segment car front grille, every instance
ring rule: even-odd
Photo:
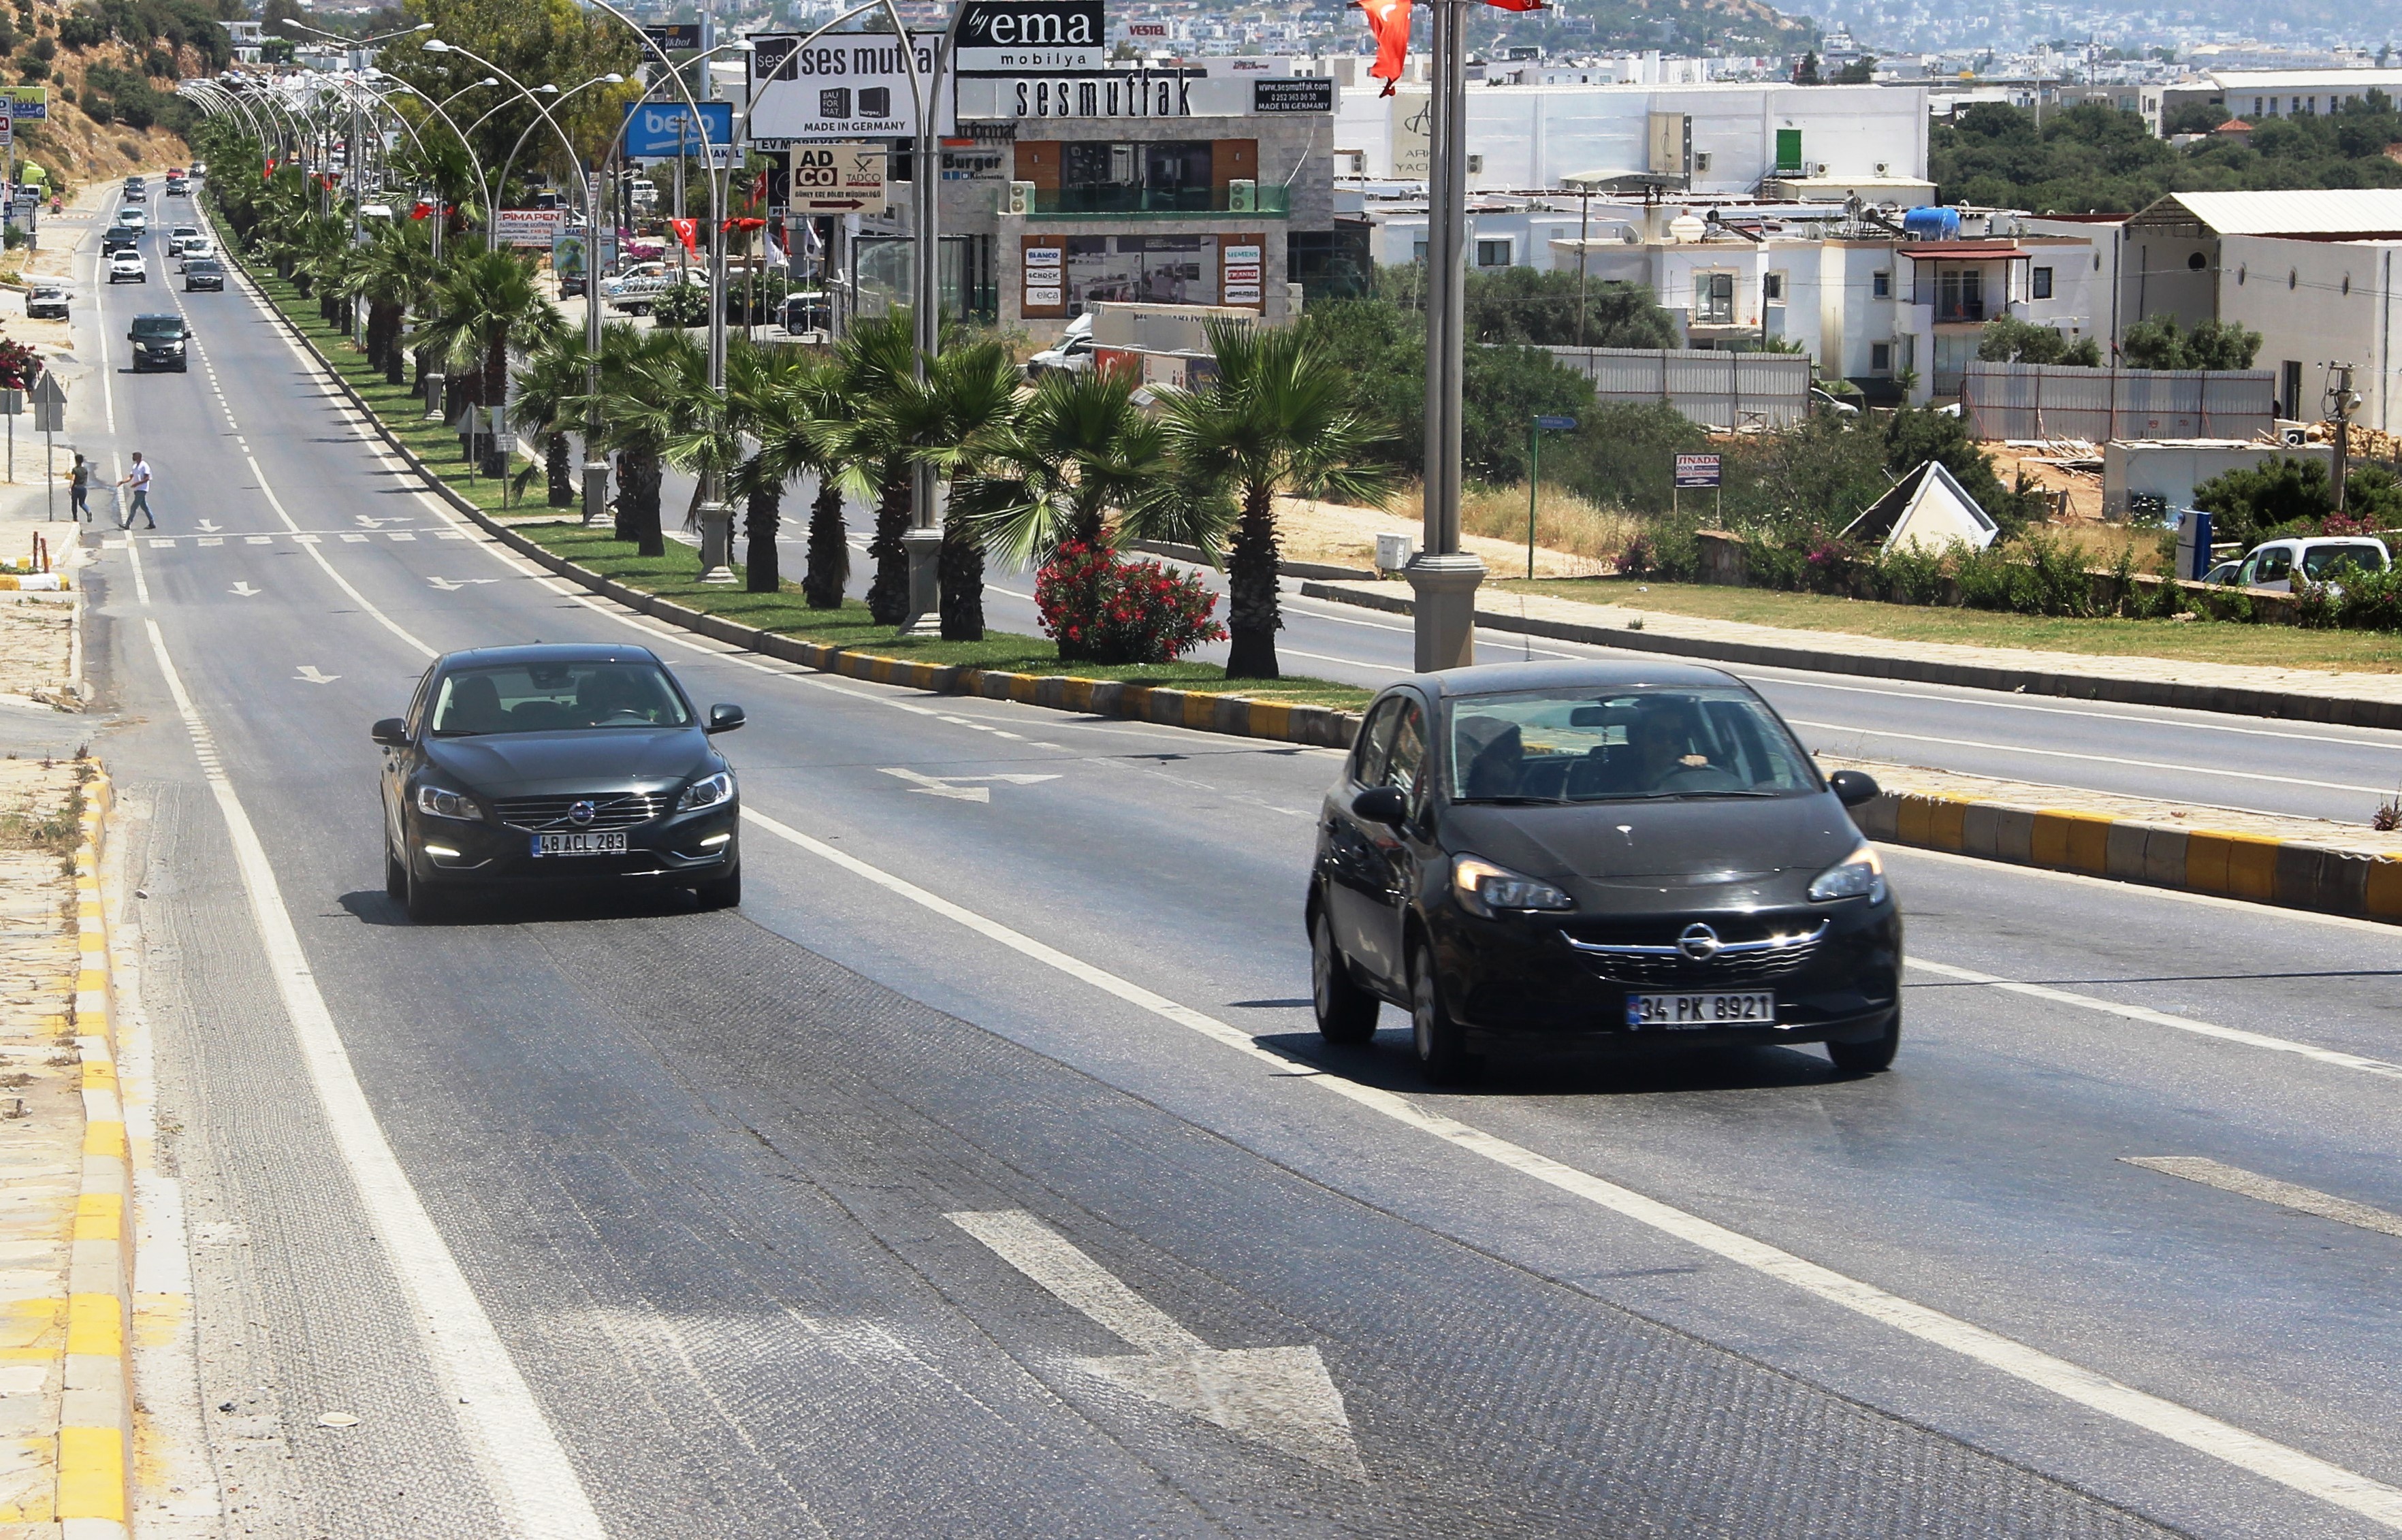
[[[649,793],[597,792],[494,800],[494,811],[504,824],[531,832],[569,830],[604,831],[628,829],[654,819],[665,811],[665,799]],[[578,803],[589,804],[592,813],[587,821],[577,821],[572,815]]]
[[[1606,980],[1644,986],[1706,988],[1749,983],[1788,976],[1805,967],[1815,956],[1831,922],[1819,914],[1716,917],[1708,921],[1581,922],[1563,929],[1563,938]],[[1697,956],[1683,944],[1687,931],[1705,925],[1716,937],[1717,950]]]

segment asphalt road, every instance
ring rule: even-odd
[[[203,1416],[225,1499],[255,1533],[728,1535],[1531,1534],[2348,1536],[2402,1530],[2402,1328],[2391,1308],[2402,1202],[2400,952],[2388,929],[1896,850],[1888,858],[1911,924],[1910,1030],[1894,1073],[1846,1079],[1813,1052],[1772,1050],[1627,1066],[1500,1066],[1476,1089],[1437,1095],[1416,1083],[1394,1020],[1373,1048],[1327,1052],[1309,1031],[1299,898],[1330,754],[826,680],[647,627],[473,539],[362,440],[328,389],[240,291],[186,297],[208,367],[79,392],[71,422],[103,465],[138,447],[159,463],[161,530],[102,551],[90,644],[117,724],[102,744],[125,791],[170,1157],[190,1206]],[[371,720],[399,710],[430,650],[541,639],[649,639],[703,701],[740,701],[746,904],[709,914],[676,901],[534,904],[417,928],[381,895]],[[1890,694],[1871,703],[1898,726],[1969,708]],[[78,317],[121,357],[124,292]],[[2349,749],[2286,750],[2306,776]]]

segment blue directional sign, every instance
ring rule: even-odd
[[[699,103],[700,116],[696,121],[689,107],[678,103],[645,103],[628,107],[624,144],[625,154],[632,158],[674,158],[680,153],[697,158],[706,158],[705,144],[726,145],[733,142],[733,105],[729,103]]]
[[[1534,418],[1534,423],[1537,428],[1547,431],[1574,432],[1578,426],[1578,419],[1570,416],[1541,415]]]

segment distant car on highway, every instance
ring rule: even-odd
[[[2298,571],[2304,585],[2337,582],[2345,568],[2367,572],[2384,571],[2393,564],[2390,553],[2382,540],[2368,536],[2288,538],[2264,543],[2246,554],[2229,581],[2238,585],[2284,592],[2293,592]]]
[[[131,369],[136,373],[159,368],[188,373],[188,353],[192,334],[185,319],[177,313],[137,314],[131,322],[129,339],[131,344]]]
[[[146,200],[147,189],[145,178],[139,175],[126,177],[123,185],[122,197],[125,201],[135,202]]]
[[[223,291],[226,286],[226,274],[222,262],[213,256],[196,256],[188,259],[183,265],[182,273],[185,291]]]
[[[734,770],[709,739],[744,724],[742,708],[720,703],[701,712],[654,654],[642,647],[555,644],[492,648],[444,654],[422,676],[407,716],[377,722],[370,735],[385,750],[381,778],[387,893],[419,921],[438,917],[455,896],[527,889],[584,892],[599,886],[692,888],[705,908],[739,903],[739,802]]]
[[[173,198],[187,196],[189,187],[188,180],[181,171],[170,171],[165,179],[165,192],[167,197]]]
[[[123,281],[146,282],[146,265],[137,251],[120,250],[107,257],[106,273],[108,282],[112,285]]]
[[[658,297],[682,283],[702,284],[706,281],[696,273],[656,261],[636,264],[620,274],[601,280],[599,287],[600,298],[612,309],[637,315],[649,313]]]
[[[146,212],[139,208],[126,207],[120,209],[116,217],[116,223],[118,227],[136,232],[145,232],[148,227]]]
[[[27,299],[26,314],[29,319],[53,319],[64,321],[69,319],[70,298],[68,289],[58,284],[36,284]]]
[[[1877,856],[1846,810],[1878,794],[1872,779],[1854,770],[1825,777],[1776,713],[1740,680],[1714,668],[1682,664],[1596,661],[1469,667],[1403,680],[1377,696],[1324,807],[1305,906],[1316,1020],[1330,1044],[1369,1042],[1382,1002],[1409,1012],[1416,1058],[1431,1080],[1460,1079],[1485,1049],[1665,1049],[1822,1042],[1838,1069],[1857,1073],[1887,1068],[1898,1048],[1901,920]]]
[[[217,254],[213,241],[206,236],[196,234],[183,239],[174,245],[173,254],[179,266],[199,258],[214,258]]]
[[[1021,371],[1029,381],[1053,373],[1088,373],[1094,367],[1093,313],[1089,310],[1070,321],[1053,346],[1030,355]]]

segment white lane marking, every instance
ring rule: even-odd
[[[743,819],[828,862],[1028,957],[1241,1053],[1279,1077],[1323,1088],[1381,1116],[1848,1311],[2243,1470],[2402,1532],[2402,1491],[1870,1285],[1416,1105],[1401,1095],[1324,1072],[1306,1061],[1267,1049],[1241,1030],[1054,948],[746,806]]]
[[[980,775],[932,777],[904,767],[881,767],[881,773],[910,782],[914,792],[988,804],[990,798],[990,787],[973,783],[999,781],[1021,787],[1061,778],[1057,774],[995,773]]]
[[[2014,980],[1956,966],[1934,962],[1914,956],[1906,957],[1905,965],[1959,982],[2114,1015],[2195,1035],[2294,1055],[2340,1067],[2388,1078],[2402,1079],[2401,1065],[2238,1028],[2225,1026],[2142,1006],[2125,1004],[2046,985]]]
[[[1975,870],[1989,880],[2006,876],[2045,883],[2081,886],[2107,892],[2122,901],[2138,899],[2213,908],[2257,922],[2287,923],[2348,929],[2394,941],[2402,929],[2392,923],[2262,904],[2255,901],[2151,887],[2078,873],[2004,864],[1983,858],[1877,841],[1879,850],[1889,860],[1923,860]]]
[[[196,521],[195,527],[204,533],[215,534],[221,531],[223,527],[212,520],[202,519]]]
[[[235,583],[228,591],[238,597],[248,598],[260,596],[264,591],[255,587],[245,581]]]
[[[2396,1237],[2402,1237],[2402,1216],[2369,1205],[2200,1157],[2120,1157],[2122,1162],[2165,1174],[2312,1216]]]
[[[1140,1356],[1077,1359],[1078,1366],[1120,1386],[1244,1437],[1356,1479],[1366,1479],[1342,1399],[1316,1346],[1216,1351],[1028,1212],[1013,1211],[948,1213],[947,1218],[1053,1296],[1139,1350]]]
[[[459,1421],[460,1430],[512,1533],[534,1540],[605,1540],[603,1530],[572,1464],[390,1145],[359,1082],[303,950],[270,862],[232,784],[215,759],[211,731],[188,694],[156,619],[145,619],[154,654],[224,818],[263,950],[331,1134],[393,1271],[410,1297],[423,1346]]]
[[[315,665],[299,665],[297,669],[296,680],[319,684],[326,684],[339,680],[342,676],[323,673]]]
[[[373,604],[338,572],[321,549],[312,544],[302,547],[323,571],[364,612],[408,646],[427,657],[437,655],[437,651],[404,628]],[[284,508],[253,456],[245,455],[245,460],[269,504],[289,530],[297,533],[300,528]]]
[[[2133,759],[2120,755],[2086,753],[1907,733],[1788,718],[1791,724],[1825,731],[1945,746],[2000,751],[2016,754],[2169,771],[2176,773],[2384,795],[2392,789],[2313,780],[2292,776],[2240,772],[2199,765]]]
[[[100,354],[98,371],[103,383],[104,413],[109,434],[113,439],[117,432],[113,399],[113,368],[107,354],[108,341],[104,298],[110,285],[105,283],[105,258],[96,254],[94,262],[95,287],[94,309],[101,321],[101,337],[95,346]]]
[[[1277,648],[1277,655],[1333,663],[1344,666],[1399,675],[1412,674],[1413,669],[1379,664],[1358,659],[1318,653],[1280,645]]]
[[[431,585],[443,592],[456,592],[466,586],[497,583],[502,580],[490,578],[474,578],[456,580],[435,575],[427,580]]]

